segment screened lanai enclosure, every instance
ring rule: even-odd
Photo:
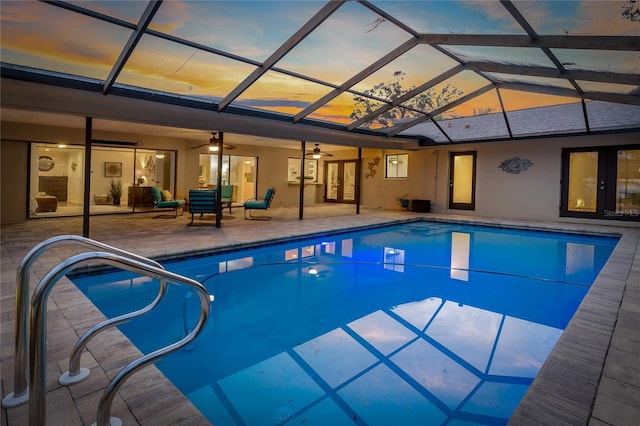
[[[159,188],[165,201],[200,190],[233,188],[228,212],[217,197],[215,220],[234,225],[231,207],[242,209],[246,200],[277,192],[273,213],[297,211],[301,220],[307,201],[359,214],[360,205],[395,218],[431,212],[447,217],[490,218],[493,226],[515,221],[579,223],[575,233],[601,222],[626,229],[620,246],[574,330],[586,344],[578,347],[572,334],[562,347],[563,357],[576,359],[598,378],[589,350],[612,348],[619,336],[601,330],[625,329],[622,296],[633,280],[632,261],[636,236],[628,230],[640,225],[640,0],[425,0],[421,1],[205,0],[0,0],[0,100],[2,163],[0,223],[9,225],[37,218],[83,214],[82,235],[89,236],[89,214],[133,213],[96,220],[139,221],[140,228],[148,225],[144,215],[155,216]],[[572,372],[562,360],[550,370],[557,380],[540,389],[547,408],[556,405],[579,414],[572,402],[585,402],[587,418],[596,411],[588,393],[608,384],[577,373],[575,382],[553,372]],[[192,246],[198,227],[186,228],[189,215],[175,211],[167,221],[153,221],[154,238],[139,246],[156,257],[160,252],[150,245],[179,227],[180,240],[163,239],[167,255],[216,247],[236,248],[235,241],[212,238]],[[569,260],[594,257],[593,249],[573,248],[557,252]],[[425,207],[404,215],[405,194]],[[55,230],[64,219],[44,219],[33,226]],[[269,229],[264,222],[243,220],[246,229]],[[246,231],[242,244],[264,238],[259,232]],[[384,258],[400,259],[400,251],[385,247]],[[469,267],[469,256],[454,256],[453,246],[447,255]],[[364,215],[347,223],[378,224]],[[314,158],[313,144],[328,157]],[[468,239],[456,239],[468,254]],[[313,222],[300,233],[316,233]],[[86,404],[72,395],[80,412]],[[351,243],[343,244],[341,253],[350,253]],[[129,229],[118,229],[129,242]],[[324,243],[317,243],[317,253],[325,252]],[[13,283],[2,282],[3,288],[16,289]],[[273,232],[267,238],[290,238]]]
[[[552,137],[630,133],[640,131],[640,10],[638,1],[54,1],[7,1],[1,2],[3,121],[57,126],[63,113],[77,121],[72,127],[86,129],[85,118],[95,118],[93,129],[123,130],[130,123],[163,127],[167,135],[173,130],[201,132],[208,139],[218,131],[264,139],[267,147],[287,142],[296,150],[302,141],[354,148],[415,150],[490,142],[514,142]],[[209,155],[179,167],[180,145],[150,146],[101,144],[88,129],[95,154],[90,162],[93,181],[81,180],[86,154],[76,136],[75,156],[60,150],[55,170],[39,170],[39,161],[51,156],[45,151],[58,149],[57,141],[30,138],[30,191],[32,216],[57,215],[50,192],[60,174],[68,176],[66,197],[80,214],[85,188],[90,188],[91,213],[113,212],[109,191],[112,179],[122,177],[125,185],[120,212],[154,210],[149,188],[156,184],[173,193],[194,185],[215,185],[218,175],[234,188],[235,203],[261,195],[257,180],[258,154],[251,152],[235,155],[237,168],[227,152],[219,174],[216,157]],[[640,210],[640,147],[627,144],[609,149],[563,150],[562,216],[617,219],[619,212]],[[365,164],[353,162],[349,188],[342,173],[318,164],[311,199],[327,202],[359,203],[358,169]],[[449,199],[448,209],[475,209],[475,199],[464,183],[465,200]],[[102,164],[113,163],[121,170],[115,175],[102,171]],[[200,172],[180,182],[181,168]],[[39,114],[59,114],[44,123]],[[393,163],[385,159],[385,180]],[[56,198],[64,207],[65,193]],[[597,196],[604,186],[608,196]]]
[[[640,127],[640,13],[637,1],[484,1],[50,1],[2,1],[2,77],[74,88],[111,95],[151,100],[236,116],[272,120],[301,128],[320,128],[379,137],[389,146],[407,147],[400,142],[423,146],[543,136],[550,134],[579,134],[606,131],[623,131]]]

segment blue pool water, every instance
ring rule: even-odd
[[[505,424],[513,412],[615,246],[617,238],[598,237],[425,222],[413,223],[166,263],[166,268],[202,282],[215,297],[205,330],[192,345],[163,359],[156,365],[214,425],[420,425]],[[199,307],[196,297],[181,288],[171,287],[161,305],[151,314],[119,327],[145,354],[181,338],[196,323]],[[129,273],[120,272],[74,278],[74,282],[109,318],[149,304],[157,292],[157,283]]]

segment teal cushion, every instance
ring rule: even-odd
[[[185,200],[172,200],[170,201],[163,201],[159,202],[156,204],[158,208],[175,208],[183,206],[185,204]]]
[[[269,206],[269,201],[273,194],[275,190],[272,186],[266,191],[265,196],[263,200],[250,200],[245,202],[244,207],[247,209],[267,209]]]
[[[162,201],[162,189],[161,187],[153,186],[155,187],[151,187],[151,192],[154,199],[155,203],[159,205]]]
[[[225,199],[229,199],[232,198],[233,192],[233,186],[222,186],[221,194],[221,198]]]
[[[244,205],[245,209],[266,209],[267,207],[267,202],[263,200],[259,201],[253,200],[249,200],[251,201],[246,201]]]

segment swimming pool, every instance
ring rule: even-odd
[[[617,238],[598,237],[439,223],[417,222],[385,228],[330,236],[274,246],[165,263],[166,268],[203,282],[216,297],[206,329],[193,345],[158,362],[158,367],[215,425],[328,424],[412,425],[417,424],[505,424],[617,243]],[[197,320],[197,301],[188,294],[172,287],[154,314],[119,327],[145,354],[183,336]],[[74,283],[109,317],[137,308],[153,300],[158,287],[128,273],[117,273],[74,278]]]

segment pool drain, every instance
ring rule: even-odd
[[[282,425],[288,423],[294,416],[294,411],[290,407],[286,406],[280,406],[274,410],[273,415],[274,420],[276,425]]]

